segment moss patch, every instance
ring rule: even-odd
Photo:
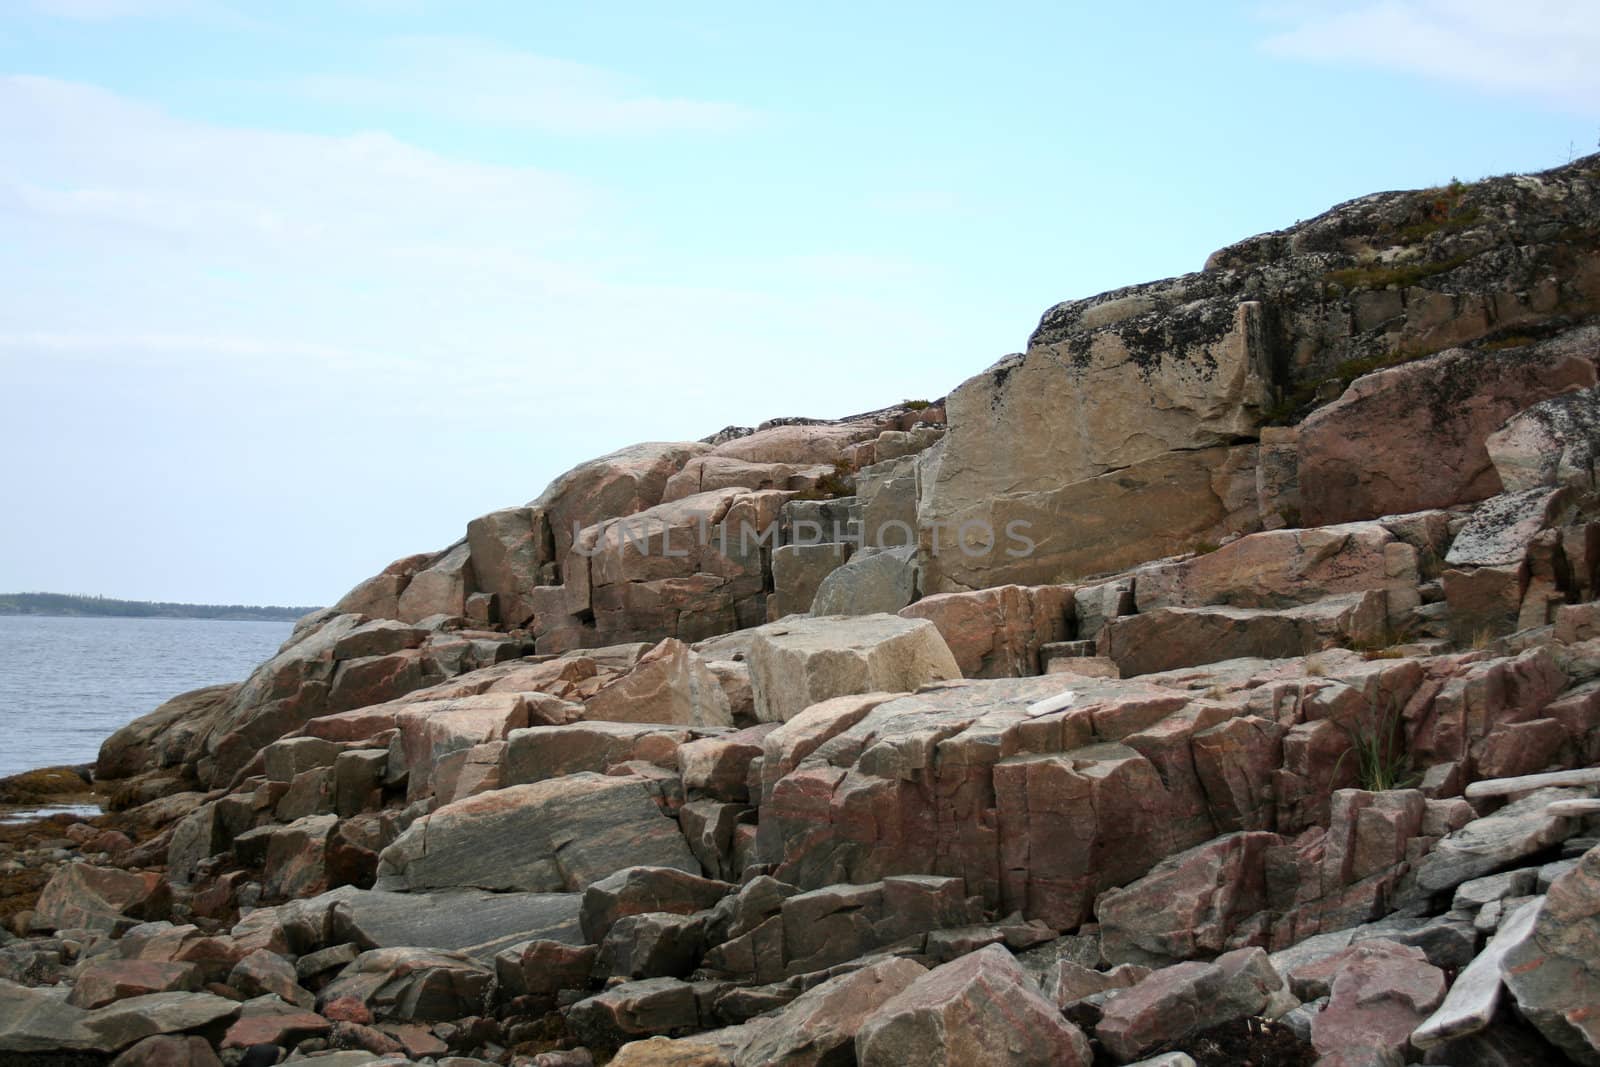
[[[55,767],[36,770],[0,779],[0,804],[29,804],[48,798],[89,792],[92,786],[72,767]]]
[[[1342,269],[1329,272],[1324,278],[1325,284],[1347,290],[1379,289],[1394,285],[1405,288],[1424,280],[1458,269],[1472,258],[1472,253],[1463,253],[1440,260],[1393,265],[1377,264]]]

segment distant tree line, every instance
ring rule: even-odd
[[[248,621],[279,621],[294,620],[318,609],[313,607],[233,605],[208,605],[120,600],[99,596],[45,593],[0,594],[0,615],[86,616],[136,618],[173,618]]]

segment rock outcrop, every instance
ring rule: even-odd
[[[1321,1064],[1600,1062],[1596,928],[1600,894],[1600,499],[1592,476],[1600,302],[1600,158],[1541,174],[1368,198],[1217,252],[1202,272],[1051,308],[1027,346],[950,394],[831,422],[795,419],[624,449],[563,474],[532,502],[475,518],[453,546],[397,561],[312,616],[244,682],[183,695],[109,738],[96,768],[119,810],[89,823],[21,831],[4,865],[23,889],[0,910],[0,1053],[24,1063],[385,1062],[581,1064],[1189,1063],[1188,1052]]]

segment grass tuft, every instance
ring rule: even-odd
[[[1354,753],[1357,761],[1356,772],[1360,788],[1373,792],[1410,788],[1419,783],[1423,775],[1413,764],[1410,754],[1406,751],[1403,724],[1399,711],[1381,718],[1377,727],[1367,731],[1345,728],[1353,746],[1341,754],[1332,771],[1330,781],[1336,780],[1345,759]]]

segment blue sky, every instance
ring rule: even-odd
[[[1199,268],[1210,250],[1369,192],[1551,166],[1595,149],[1600,120],[1600,10],[1589,0],[1374,0],[1193,4],[571,4],[413,0],[0,0],[0,426],[9,460],[0,467],[0,587],[180,600],[326,603],[397,556],[449,544],[474,514],[527,500],[573,463],[638,440],[691,438],[780,415],[835,416],[944,392],[1021,344],[1051,303]]]

